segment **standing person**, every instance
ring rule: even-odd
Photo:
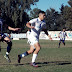
[[[67,36],[68,39],[67,33],[65,32],[66,30],[66,28],[62,28],[64,29],[60,32],[58,37],[60,38],[59,43],[58,49],[59,48],[60,48],[61,41],[64,45],[65,47],[65,37]]]
[[[29,28],[26,34],[27,40],[28,38],[27,43],[29,43],[29,39],[28,39],[31,32]]]
[[[28,38],[31,32],[29,28],[26,34],[27,38]]]
[[[30,65],[35,67],[39,67],[38,66],[35,62],[36,59],[39,52],[41,48],[40,44],[39,43],[39,35],[42,29],[44,31],[47,36],[51,39],[52,39],[49,35],[46,29],[46,24],[44,20],[45,16],[45,12],[44,11],[40,11],[39,13],[39,17],[31,20],[25,25],[29,28],[31,28],[31,32],[29,36],[30,46],[30,50],[29,50],[22,54],[18,55],[18,63],[20,63],[21,58],[33,53],[32,61]],[[35,49],[34,50],[34,48],[35,48]]]
[[[7,59],[8,62],[12,62],[11,61],[9,57],[9,54],[11,50],[12,44],[12,42],[9,37],[4,34],[3,32],[5,28],[13,31],[17,31],[21,29],[19,28],[13,28],[9,26],[6,24],[1,16],[1,12],[0,15],[0,41],[3,41],[1,42],[5,41],[6,42],[8,46],[7,45],[7,50],[5,55],[4,58]]]
[[[29,28],[26,34],[28,40],[27,41],[28,45],[29,44],[31,43],[29,39],[30,34],[31,32]],[[35,49],[34,45],[33,48]]]

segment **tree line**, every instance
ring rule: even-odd
[[[0,0],[0,10],[1,16],[5,19],[7,24],[13,27],[20,27],[21,29],[20,33],[21,32],[26,32],[27,31],[26,24],[29,20],[34,18],[38,17],[38,11],[39,13],[40,9],[36,8],[32,10],[31,9],[31,5],[36,5],[36,2],[40,1],[38,0]],[[49,30],[56,31],[60,30],[64,27],[66,27],[67,30],[72,30],[72,0],[69,0],[68,2],[69,6],[66,5],[65,7],[62,3],[60,10],[60,12],[59,12],[52,8],[48,9],[44,12],[46,12],[46,18],[45,19],[48,31]],[[30,16],[28,13],[30,10]]]

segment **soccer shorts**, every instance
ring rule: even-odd
[[[4,38],[7,37],[5,34],[1,34],[1,38],[0,41],[4,41]]]
[[[62,41],[64,44],[65,40],[62,40],[60,38],[60,41]]]
[[[28,42],[29,44],[34,46],[35,43],[39,42],[39,38],[38,38],[34,36],[30,36],[29,38],[28,36]]]

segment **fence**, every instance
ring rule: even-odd
[[[15,38],[15,40],[19,40],[21,38],[27,38],[26,35],[26,33],[22,33],[18,34],[11,34],[11,39],[12,37],[14,41]],[[55,40],[59,40],[58,35],[60,31],[48,31],[49,35],[51,35],[52,39]],[[49,39],[47,35],[42,31],[40,34],[39,39],[47,39],[48,40]],[[72,31],[66,31],[68,38],[66,36],[66,40],[72,40]]]

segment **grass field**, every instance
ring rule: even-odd
[[[29,45],[27,43],[27,39],[23,39],[25,40],[13,41],[12,40],[13,44],[12,49],[10,54],[11,62],[12,63],[8,63],[4,57],[6,50],[6,48],[7,44],[5,43],[1,43],[2,49],[2,51],[0,53],[0,72],[72,72],[72,41],[66,41],[66,46],[63,46],[63,44],[61,44],[61,48],[58,48],[58,41],[41,40],[40,41],[41,49],[37,58],[36,63],[40,66],[37,68],[35,68],[29,65],[30,61],[31,63],[32,54],[24,58],[23,57],[20,64],[17,63],[17,55],[23,53],[27,50],[29,49]]]

